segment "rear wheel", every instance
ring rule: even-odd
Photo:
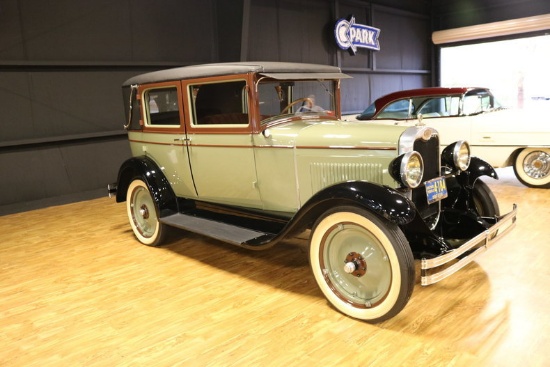
[[[142,243],[149,246],[158,246],[163,242],[165,230],[165,225],[160,223],[157,208],[148,187],[145,182],[139,179],[135,179],[130,185],[127,191],[127,212],[130,224],[137,239]]]
[[[546,148],[526,148],[518,153],[515,159],[513,168],[516,176],[520,182],[529,187],[538,188],[550,188],[550,149]]]
[[[409,244],[402,232],[397,225],[381,219],[368,211],[353,207],[337,207],[326,212],[315,224],[310,239],[310,262],[314,276],[320,288],[330,303],[341,312],[349,316],[370,322],[381,322],[394,316],[404,308],[411,296],[414,285],[414,260]]]

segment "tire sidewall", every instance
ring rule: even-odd
[[[492,191],[486,183],[478,178],[474,185],[474,190],[473,194],[474,198],[474,205],[479,216],[491,217],[500,215],[500,211],[499,207],[498,202]]]
[[[340,311],[345,314],[358,319],[366,320],[375,322],[381,319],[385,319],[387,315],[394,313],[394,307],[400,298],[402,285],[402,275],[401,265],[395,250],[388,236],[383,229],[384,227],[383,222],[373,215],[368,218],[363,214],[359,214],[354,208],[346,208],[345,210],[333,211],[327,213],[317,222],[313,229],[310,241],[309,256],[312,269],[315,278],[321,290],[330,303]],[[388,293],[382,302],[374,307],[365,309],[361,308],[357,308],[342,299],[332,291],[323,274],[320,263],[320,253],[324,235],[335,225],[344,222],[352,222],[368,230],[379,240],[387,254],[390,262],[392,278],[391,284]]]
[[[154,205],[155,214],[157,219],[156,223],[156,227],[154,232],[152,236],[148,237],[143,235],[138,227],[134,218],[134,210],[133,206],[134,202],[134,196],[137,190],[145,189],[147,193],[150,197],[152,202],[154,203],[149,189],[147,185],[143,180],[139,179],[134,179],[130,184],[127,191],[126,204],[128,218],[132,229],[137,239],[142,243],[149,246],[158,246],[161,241],[162,237],[162,226],[158,219],[158,211],[156,205]]]

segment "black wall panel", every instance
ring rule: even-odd
[[[120,84],[135,73],[130,71],[29,71],[0,71],[0,105],[4,112],[0,128],[1,144],[32,139],[48,139],[73,135],[117,131],[121,132],[124,121],[124,114]]]
[[[117,171],[122,161],[131,155],[122,126],[124,122],[123,103],[120,85],[129,77],[143,72],[182,65],[219,61],[221,57],[239,57],[240,35],[242,27],[242,1],[232,1],[232,8],[228,7],[229,2],[221,0],[200,1],[188,0],[179,1],[161,0],[153,2],[142,0],[123,1],[103,0],[92,1],[74,0],[0,0],[0,162],[2,181],[0,185],[0,214],[27,207],[24,203],[102,189],[104,195],[106,185],[116,180]],[[231,47],[218,48],[219,39]],[[221,22],[220,38],[217,22]],[[218,2],[223,14],[218,13]],[[235,20],[227,17],[236,14]]]
[[[250,20],[249,27],[246,31],[249,41],[244,52],[246,60],[260,60],[306,62],[324,64],[333,64],[334,51],[329,39],[329,24],[331,20],[331,1],[254,0],[250,5]]]
[[[2,205],[7,207],[6,211],[0,205],[0,215],[6,212],[14,212],[26,207],[25,202],[47,198],[75,194],[102,189],[101,194],[106,194],[106,184],[116,181],[118,169],[125,158],[129,156],[129,147],[126,137],[121,138],[106,138],[83,142],[74,142],[70,144],[48,144],[37,147],[16,147],[2,151],[0,155],[0,167],[2,167],[2,180],[0,180],[0,191],[2,195]]]
[[[37,62],[52,61],[65,65],[77,62],[85,62],[94,64],[100,62],[114,62],[121,63],[154,61],[152,62],[186,61],[196,63],[211,61],[216,47],[214,19],[214,6],[212,1],[198,1],[190,0],[180,1],[160,0],[155,2],[142,0],[123,1],[103,0],[86,1],[80,0],[55,0],[51,1],[29,0],[1,0],[0,5],[0,60],[8,60],[19,61],[24,60]]]
[[[429,20],[426,16],[422,17],[409,13],[397,12],[387,8],[375,7],[374,18],[373,24],[382,30],[380,36],[381,50],[375,53],[376,69],[411,71],[426,70],[430,70],[431,66],[430,62],[431,34]]]

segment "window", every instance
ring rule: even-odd
[[[422,114],[424,118],[454,116],[458,115],[458,110],[459,106],[460,98],[459,96],[445,96],[443,97],[439,97],[431,98],[424,103],[416,114]]]
[[[284,115],[302,115],[305,117],[310,116],[329,115],[333,116],[335,112],[334,87],[334,81],[316,80],[291,81],[268,79],[263,79],[258,85],[260,116],[263,124],[267,123]]]
[[[248,125],[248,105],[246,81],[232,81],[228,82],[201,84],[190,85],[190,95],[194,98],[192,99],[193,113],[193,120],[195,125]]]
[[[379,119],[408,119],[414,109],[414,105],[411,105],[412,100],[406,99],[402,99],[404,100],[399,100],[389,104],[390,105],[386,106],[376,118]]]
[[[451,45],[441,48],[441,86],[477,86],[490,88],[492,92],[503,105],[507,107],[529,108],[536,107],[550,108],[550,104],[546,101],[550,100],[550,74],[548,70],[548,55],[550,55],[550,34],[538,36],[455,46]]]
[[[146,109],[147,120],[149,125],[180,126],[178,95],[176,87],[170,87],[168,88],[160,88],[150,89],[144,92],[144,98]]]

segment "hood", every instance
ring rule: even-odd
[[[268,128],[270,136],[274,145],[289,146],[300,148],[333,148],[376,149],[397,150],[400,136],[407,127],[405,126],[388,126],[376,125],[366,122],[351,122],[335,120],[329,120],[306,119],[298,121],[294,121],[278,125]]]

